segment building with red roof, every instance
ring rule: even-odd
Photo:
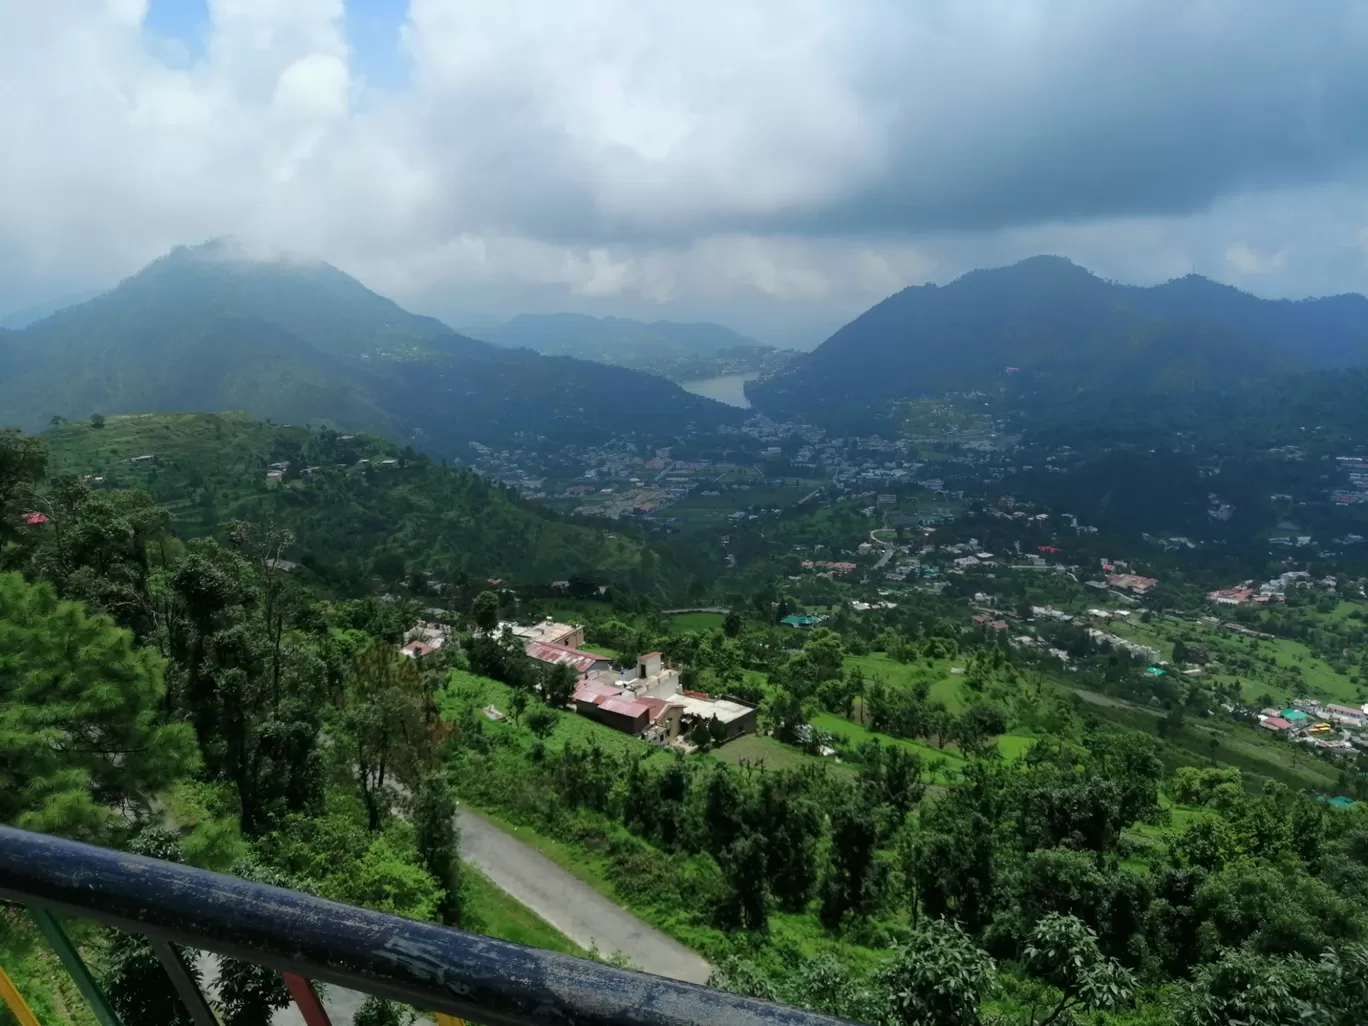
[[[49,522],[49,517],[41,512],[31,512],[23,514],[22,519],[26,525],[34,526],[43,524]]]
[[[571,666],[581,675],[597,670],[611,668],[611,660],[601,655],[548,642],[530,641],[524,645],[524,651],[529,658],[548,664],[566,664]]]

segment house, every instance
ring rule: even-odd
[[[1304,726],[1310,718],[1308,714],[1299,709],[1289,707],[1281,711],[1281,718],[1287,721],[1294,726]]]
[[[605,683],[585,680],[576,689],[573,698],[576,711],[581,714],[629,734],[641,734],[661,713],[664,708],[637,698],[620,687]]]
[[[566,664],[571,666],[581,675],[600,670],[607,670],[611,668],[611,660],[604,656],[547,642],[529,641],[524,645],[524,651],[529,658],[547,664]]]
[[[779,623],[792,627],[802,629],[811,629],[821,623],[823,619],[821,616],[806,614],[794,614],[782,618]]]
[[[49,522],[49,517],[41,512],[31,512],[23,514],[22,519],[24,523],[29,526],[37,526]]]
[[[1284,732],[1292,729],[1293,724],[1284,718],[1276,717],[1261,717],[1260,722],[1260,726],[1268,730],[1276,732]]]
[[[435,647],[425,642],[416,640],[408,643],[400,648],[400,652],[405,656],[409,658],[418,659],[431,654],[436,651]]]
[[[657,651],[641,655],[638,660],[636,677],[643,679],[659,676],[663,669],[663,657],[661,652]]]
[[[548,616],[544,621],[528,626],[523,626],[513,623],[500,623],[500,631],[506,629],[525,642],[544,642],[573,649],[577,649],[585,643],[584,627],[580,625],[571,625],[557,622]]]
[[[1113,587],[1131,591],[1142,595],[1159,583],[1156,579],[1129,573],[1109,574],[1106,582]]]

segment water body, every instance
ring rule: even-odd
[[[689,392],[740,408],[749,408],[750,404],[744,393],[744,383],[759,378],[759,373],[751,373],[728,375],[680,383],[681,387]]]

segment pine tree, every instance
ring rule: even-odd
[[[192,770],[196,762],[194,736],[188,725],[161,723],[163,688],[160,665],[152,651],[136,649],[129,633],[113,626],[105,616],[89,616],[80,604],[58,600],[49,584],[30,584],[16,574],[0,574],[0,761],[5,785],[0,788],[0,822],[96,841],[110,841],[119,830],[111,810],[119,807],[146,810],[150,796]]]
[[[462,923],[462,879],[459,849],[459,832],[455,819],[457,808],[445,775],[432,773],[424,776],[418,787],[413,806],[413,823],[417,847],[424,867],[443,890],[439,911],[442,923],[458,928]]]

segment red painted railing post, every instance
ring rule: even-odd
[[[311,982],[305,978],[293,973],[283,972],[282,976],[295,1002],[308,1026],[331,1026],[329,1018]]]

